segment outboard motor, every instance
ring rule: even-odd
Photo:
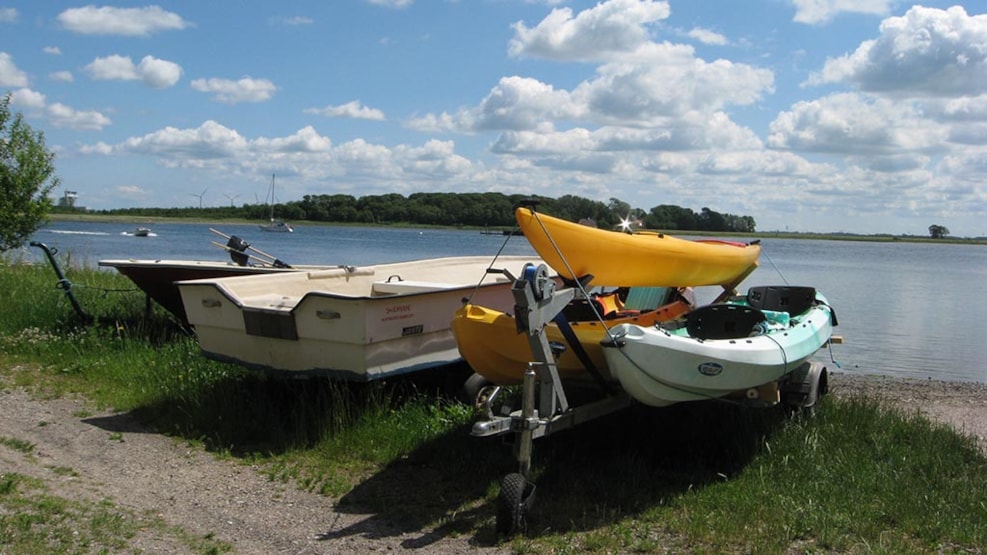
[[[248,266],[249,256],[245,251],[251,246],[246,241],[234,235],[229,238],[227,245],[231,259],[240,266]]]

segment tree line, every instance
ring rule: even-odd
[[[672,205],[659,205],[645,211],[615,198],[606,203],[571,195],[556,198],[534,195],[491,193],[416,193],[406,196],[396,193],[358,197],[344,194],[305,195],[301,200],[275,204],[274,213],[277,218],[292,222],[303,221],[334,223],[394,225],[398,224],[435,226],[513,228],[515,224],[514,208],[522,199],[539,201],[538,211],[570,221],[592,220],[601,228],[615,229],[625,220],[633,221],[638,228],[684,231],[754,232],[756,223],[752,217],[721,213],[706,207],[697,212],[689,208]],[[245,204],[238,207],[132,208],[90,211],[96,214],[154,217],[185,217],[190,218],[268,220],[270,206],[258,204]],[[72,210],[61,206],[53,211],[63,212]]]

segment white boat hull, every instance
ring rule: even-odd
[[[751,337],[700,340],[677,332],[626,324],[613,327],[612,332],[619,346],[607,345],[604,352],[609,368],[627,393],[640,402],[653,406],[666,406],[680,402],[713,399],[752,389],[778,380],[801,365],[829,341],[832,335],[832,310],[825,304],[819,304],[793,319],[794,325],[785,329]]]
[[[490,257],[454,257],[363,267],[178,282],[184,307],[204,354],[215,359],[235,362],[251,367],[298,373],[319,373],[352,380],[366,381],[461,361],[450,327],[454,312],[461,307],[465,297],[472,296],[472,301],[506,310],[513,308],[512,283],[502,275],[486,275]],[[526,262],[540,263],[535,257],[502,257],[493,264],[517,274]]]

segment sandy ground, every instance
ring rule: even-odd
[[[140,515],[153,515],[196,536],[212,536],[233,545],[237,554],[291,553],[296,554],[417,551],[444,554],[469,552],[496,553],[507,550],[496,547],[474,545],[469,537],[450,537],[427,530],[401,533],[374,515],[336,512],[330,498],[299,491],[289,484],[274,483],[253,468],[205,453],[200,449],[145,429],[129,415],[108,413],[80,417],[87,405],[83,401],[70,399],[39,400],[19,389],[7,388],[0,392],[0,437],[25,440],[35,445],[30,455],[0,444],[0,473],[15,472],[44,479],[54,495],[76,499],[109,500]],[[836,374],[830,378],[833,395],[863,394],[921,412],[979,440],[987,455],[987,384],[950,383]],[[148,527],[131,542],[131,548],[152,553],[186,553],[188,549],[155,527]],[[75,470],[71,476],[55,470],[60,468]]]

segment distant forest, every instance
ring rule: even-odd
[[[606,203],[569,195],[556,198],[526,195],[506,195],[499,193],[415,193],[406,197],[397,193],[357,197],[341,194],[304,196],[302,200],[276,204],[274,208],[275,217],[290,222],[304,221],[355,224],[394,224],[511,229],[516,225],[513,209],[521,200],[532,199],[539,201],[538,210],[549,215],[572,221],[591,219],[601,228],[616,228],[625,219],[633,220],[646,229],[727,232],[754,232],[756,223],[752,217],[722,213],[703,207],[700,212],[674,205],[658,205],[646,211],[615,198]],[[270,206],[261,204],[245,204],[239,207],[135,208],[89,211],[94,214],[184,218],[269,220]],[[72,208],[63,205],[54,207],[54,213],[72,212]]]

